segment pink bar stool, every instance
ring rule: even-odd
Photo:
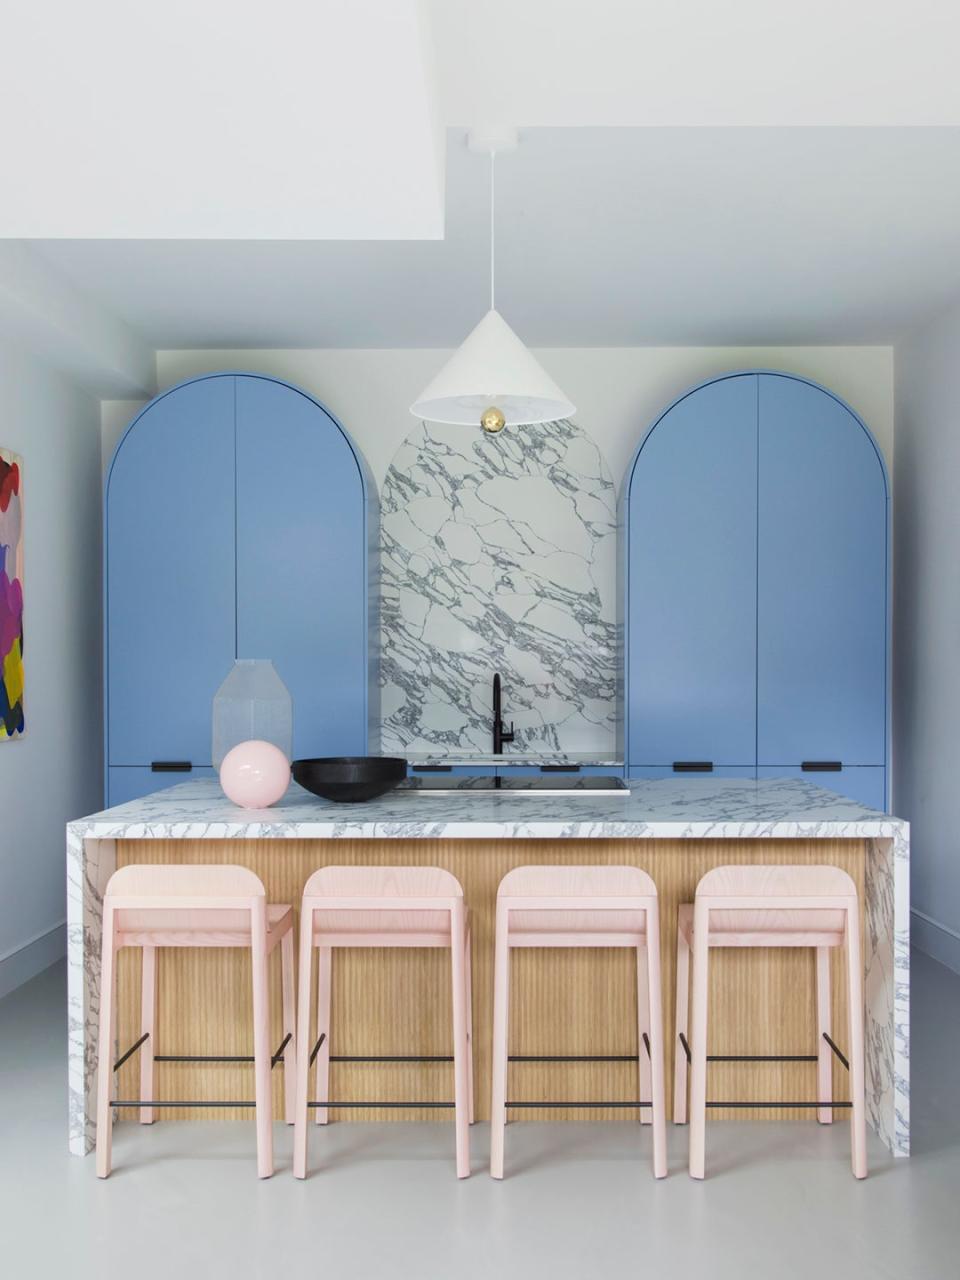
[[[815,1107],[820,1123],[831,1123],[835,1107],[851,1109],[852,1170],[857,1179],[867,1176],[865,1121],[863,1009],[859,908],[856,886],[846,871],[830,866],[718,866],[704,875],[697,886],[694,905],[680,905],[678,916],[674,1122],[686,1122],[688,1061],[691,1068],[689,1174],[702,1180],[705,1162],[705,1120],[707,1107],[728,1107],[731,1103],[706,1101],[708,997],[709,947],[813,947],[816,951],[817,1009],[817,1053],[808,1057],[817,1063],[818,1101],[732,1103],[738,1107]],[[849,1014],[849,1063],[831,1037],[830,948],[845,947]],[[850,1103],[832,1101],[832,1055],[836,1055],[850,1073]],[[688,995],[691,950],[693,955],[692,1017],[692,1045],[688,1043]]]
[[[237,1061],[230,1057],[155,1054],[156,947],[241,947],[251,950],[254,1047],[255,1101],[192,1103],[186,1105],[255,1107],[258,1175],[265,1178],[273,1174],[271,1071],[276,1062],[283,1060],[286,1121],[292,1123],[295,1086],[295,1001],[292,906],[266,904],[264,885],[251,870],[233,865],[201,866],[131,865],[116,871],[107,883],[103,904],[103,917],[96,1154],[97,1176],[105,1178],[111,1172],[112,1110],[121,1107],[140,1107],[140,1123],[153,1123],[155,1108],[180,1106],[184,1103],[153,1100],[154,1061]],[[111,1066],[116,1022],[116,953],[124,946],[142,947],[141,1037]],[[269,1043],[270,1020],[266,957],[281,943],[284,1040],[272,1058]],[[136,1051],[140,1052],[140,1098],[132,1101],[111,1101],[113,1073]]]
[[[506,1110],[516,1107],[637,1106],[643,1119],[652,1112],[654,1177],[662,1178],[667,1174],[663,1069],[661,987],[658,896],[653,880],[642,870],[627,866],[530,866],[513,869],[500,882],[497,899],[495,960],[490,1171],[494,1178],[503,1179]],[[634,1103],[514,1102],[507,1100],[510,966],[510,949],[518,947],[627,947],[636,949],[639,1101]],[[584,1055],[576,1060],[603,1061],[606,1055]],[[523,1061],[538,1060],[525,1055]],[[553,1060],[550,1054],[539,1060]]]
[[[453,1107],[455,1115],[457,1177],[469,1177],[469,1125],[473,1120],[473,1099],[470,929],[461,886],[451,873],[435,867],[364,867],[328,866],[312,874],[305,887],[301,913],[297,1075],[294,1150],[294,1176],[307,1177],[307,1109],[316,1109],[317,1124],[327,1123],[329,1109],[348,1107]],[[332,953],[337,947],[447,947],[451,954],[454,1090],[455,1103],[387,1102],[382,1101],[338,1102],[329,1099],[329,1064],[338,1058],[330,1054]],[[317,1041],[310,1051],[309,1032],[312,991],[312,949],[318,949]],[[308,1074],[316,1060],[315,1101],[308,1102]],[[423,1057],[395,1055],[388,1058],[368,1057],[364,1061],[423,1061]]]

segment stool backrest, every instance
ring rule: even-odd
[[[656,897],[656,886],[651,877],[643,870],[632,866],[552,866],[524,866],[513,869],[502,878],[498,890],[498,897],[541,897],[577,899],[581,898]]]
[[[412,866],[393,867],[351,866],[334,865],[321,868],[310,876],[304,889],[304,896],[311,896],[352,899],[447,899],[464,897],[462,887],[452,874],[440,868]]]
[[[834,898],[857,897],[856,885],[847,872],[834,866],[824,865],[726,865],[711,869],[698,882],[696,894],[711,897]]]
[[[104,910],[110,913],[120,934],[153,928],[182,929],[201,927],[252,929],[254,916],[265,919],[265,887],[254,871],[235,865],[161,865],[131,864],[116,871],[109,879],[104,896]],[[208,914],[202,919],[197,916],[200,912]]]

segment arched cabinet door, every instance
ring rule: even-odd
[[[105,555],[108,765],[113,769],[149,766],[156,761],[211,765],[211,699],[234,658],[235,624],[234,379],[214,376],[176,389],[152,402],[127,430],[113,459],[107,485]],[[166,774],[155,785],[172,781]]]
[[[267,376],[240,374],[210,374],[172,388],[149,405],[122,438],[112,465],[106,494],[107,803],[118,803],[192,777],[211,775],[212,699],[236,657],[271,658],[294,699],[294,755],[366,754],[376,675],[369,639],[376,626],[368,598],[375,492],[359,456],[340,425],[310,396]]]
[[[367,626],[366,513],[364,485],[357,456],[337,422],[310,398],[283,383],[253,376],[237,376],[237,656],[270,658],[292,695],[294,714],[294,757],[364,754],[367,743]]]
[[[672,406],[652,428],[639,448],[625,493],[627,531],[626,740],[628,767],[710,764],[715,768],[755,766],[756,696],[757,376],[730,376],[695,390]]]
[[[757,721],[758,764],[762,767],[831,762],[849,766],[885,765],[887,656],[887,486],[882,461],[871,436],[855,416],[831,394],[800,379],[764,373],[759,378]],[[810,772],[812,782],[829,776]]]

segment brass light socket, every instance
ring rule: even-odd
[[[490,406],[485,410],[481,416],[480,422],[484,432],[491,434],[495,434],[500,432],[504,428],[506,421],[504,416],[500,409],[494,406]]]

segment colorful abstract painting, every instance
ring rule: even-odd
[[[23,692],[24,688],[23,644],[23,482],[22,459],[17,455],[0,448],[0,742],[16,737],[24,732]]]

